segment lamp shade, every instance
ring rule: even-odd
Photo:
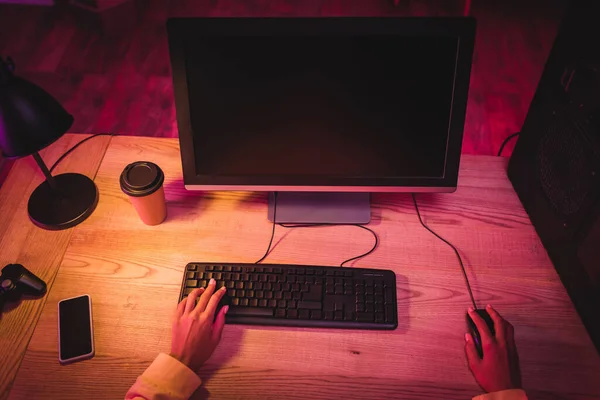
[[[55,141],[68,131],[73,122],[73,117],[62,107],[58,101],[37,85],[13,75],[14,65],[10,59],[4,60],[0,58],[0,148],[5,158],[17,158],[30,155],[46,147]]]

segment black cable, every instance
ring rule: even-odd
[[[423,222],[417,203],[416,198],[414,193],[412,193],[412,197],[417,214],[420,222],[423,227],[445,243],[453,249],[459,261],[463,274],[465,281],[469,294],[471,300],[475,309],[477,309],[476,303],[473,295],[467,275],[465,269],[462,259],[458,251],[455,246],[432,230]]]
[[[512,139],[520,134],[520,132],[516,132],[516,133],[510,135],[506,138],[505,139],[501,145],[497,154],[498,157],[500,157],[506,144]]]
[[[298,224],[277,224],[280,226],[286,228],[301,228],[322,227],[345,226],[353,226],[361,228],[370,232],[375,238],[375,242],[372,248],[368,251],[358,256],[353,257],[344,261],[340,265],[341,268],[347,263],[351,261],[359,259],[367,256],[376,250],[377,246],[378,248],[379,240],[377,234],[372,230],[363,225],[359,224],[338,224],[316,223],[300,223]]]
[[[258,264],[262,262],[268,255],[270,251],[274,236],[276,224],[277,199],[278,192],[274,192],[274,196],[273,219],[272,231],[271,236],[268,247],[265,253],[259,260],[254,263]]]
[[[114,134],[110,133],[99,133],[88,137],[82,140],[73,146],[57,159],[57,161],[50,167],[49,172],[51,173],[65,157],[71,153],[71,152],[84,143],[89,140],[99,136],[115,136]]]

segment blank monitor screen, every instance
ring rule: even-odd
[[[352,181],[364,184],[385,185],[404,179],[422,178],[443,180],[446,171],[459,45],[459,35],[402,35],[393,33],[303,34],[289,35],[265,32],[259,35],[230,33],[182,38],[180,43],[185,71],[196,175],[231,183],[272,184],[340,184]]]

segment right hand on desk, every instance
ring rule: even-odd
[[[521,388],[521,378],[519,360],[514,338],[514,327],[507,321],[494,309],[489,304],[486,309],[494,323],[495,336],[492,335],[485,322],[477,313],[470,309],[469,314],[476,326],[480,334],[483,350],[483,359],[479,358],[472,335],[467,332],[466,337],[465,349],[470,369],[479,385],[488,393],[504,390]]]
[[[222,306],[215,320],[214,316],[219,302],[225,293],[225,288],[215,291],[215,282],[212,278],[206,289],[202,288],[196,289],[180,302],[177,308],[173,322],[171,351],[170,355],[184,364],[194,371],[198,370],[210,357],[220,341],[225,321],[225,315],[228,310],[228,306]]]

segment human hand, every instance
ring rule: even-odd
[[[229,307],[223,306],[215,319],[214,315],[218,304],[227,289],[223,287],[215,292],[215,280],[211,279],[206,289],[202,288],[196,289],[180,302],[175,313],[172,330],[171,356],[177,359],[195,372],[210,358],[220,340],[225,322],[225,316]]]
[[[512,325],[501,317],[499,313],[488,304],[486,310],[494,322],[495,338],[491,333],[487,325],[480,315],[471,308],[468,313],[475,324],[480,334],[483,351],[483,360],[478,355],[472,335],[468,332],[465,336],[465,350],[470,369],[479,385],[487,392],[493,392],[510,389],[521,388],[521,376],[517,350],[514,339],[514,329]]]

